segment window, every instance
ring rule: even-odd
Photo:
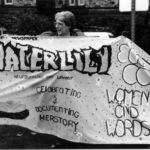
[[[85,0],[78,0],[78,5],[82,6],[83,5],[85,4]]]
[[[75,0],[69,0],[69,5],[71,6],[75,6]]]
[[[5,0],[5,5],[12,5],[13,4],[13,0]]]
[[[56,6],[55,4],[56,8],[61,8],[65,5],[65,1],[63,0],[57,0],[56,2]]]

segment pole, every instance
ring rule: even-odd
[[[131,39],[134,43],[135,41],[135,10],[136,0],[132,0],[131,13]]]

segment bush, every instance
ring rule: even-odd
[[[29,11],[30,12],[24,12],[16,14],[14,23],[12,25],[9,29],[9,33],[11,34],[24,35],[37,35],[43,32],[51,29],[52,31],[53,29],[53,23],[52,18],[48,18],[47,16],[39,15]]]

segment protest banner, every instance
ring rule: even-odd
[[[146,144],[150,144],[150,56],[130,40],[124,37],[111,38],[104,39],[97,37],[79,37],[63,38],[51,37],[47,38],[43,37],[21,36],[3,36],[0,41],[0,124],[15,125],[25,127],[37,132],[51,134],[70,141],[95,144],[134,144],[138,143]]]

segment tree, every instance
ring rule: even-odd
[[[55,0],[37,0],[37,9],[39,14],[44,14],[48,15],[52,14],[53,16],[53,12],[55,7]]]
[[[16,23],[12,25],[12,26],[9,30],[9,31],[11,34],[26,35],[37,35],[43,32],[51,29],[52,31],[53,29],[53,22],[52,18],[47,17],[47,16],[35,14],[35,13],[28,11],[27,12],[23,12],[21,15],[18,11],[18,13],[15,18],[17,19],[15,21]]]

